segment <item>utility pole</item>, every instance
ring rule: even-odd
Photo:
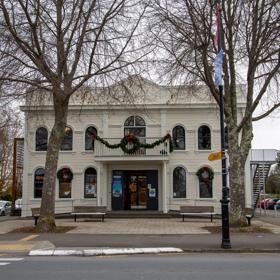
[[[218,85],[219,93],[220,105],[220,122],[221,144],[221,153],[222,175],[222,199],[220,200],[221,204],[222,220],[222,241],[221,248],[228,249],[232,248],[230,241],[229,222],[229,205],[228,192],[229,188],[227,186],[227,159],[225,153],[225,138],[224,115],[224,100],[223,93],[222,70],[222,18],[221,11],[222,13],[221,4],[221,0],[216,0],[216,23],[217,49],[217,58],[216,64],[220,63],[220,70],[219,74],[222,76],[217,80],[219,80]]]

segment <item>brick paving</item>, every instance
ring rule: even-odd
[[[69,222],[69,220],[57,220],[57,225],[73,226],[77,226],[77,228],[68,232],[68,233],[72,234],[76,233],[91,234],[209,234],[209,232],[202,227],[220,224],[220,222],[210,222],[209,219],[194,220],[190,220],[183,222],[180,218],[168,219],[154,219],[150,218],[148,219],[105,219],[105,222],[94,221],[83,219],[77,222]]]

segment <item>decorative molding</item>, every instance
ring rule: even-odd
[[[79,175],[77,176],[82,175],[83,175],[83,172],[73,172],[74,177],[75,175]]]
[[[147,124],[146,127],[161,127],[161,124]]]
[[[122,128],[122,125],[118,124],[110,124],[109,123],[108,128]]]

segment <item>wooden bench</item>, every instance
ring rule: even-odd
[[[106,213],[106,206],[74,206],[73,212],[70,214],[74,215],[74,220],[76,223],[77,217],[78,216],[94,216],[101,217],[101,221],[104,222],[104,220]]]
[[[213,221],[213,215],[215,215],[214,208],[213,206],[180,206],[180,215],[181,215],[183,219],[182,221],[184,222],[184,217],[187,216],[210,216],[211,222]]]
[[[34,225],[37,226],[37,224],[40,214],[40,208],[31,208],[32,216],[34,219]]]

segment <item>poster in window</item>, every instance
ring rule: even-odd
[[[155,198],[156,196],[156,189],[154,188],[150,188],[149,193],[149,197]]]
[[[122,193],[122,176],[115,176],[117,175],[113,176],[112,189],[112,193],[113,197],[121,197]]]
[[[59,191],[59,197],[62,198],[71,198],[71,183],[67,182],[60,182]]]
[[[98,195],[96,194],[97,192],[96,179],[96,175],[94,174],[87,174],[86,178],[85,189],[85,196],[87,197],[94,198]]]

